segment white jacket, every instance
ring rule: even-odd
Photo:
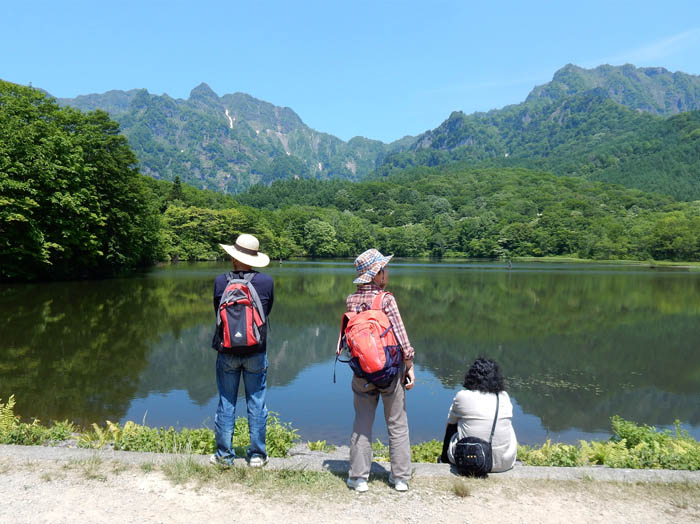
[[[484,393],[479,391],[461,390],[455,396],[449,411],[447,424],[458,424],[458,432],[453,436],[448,449],[449,462],[454,463],[454,447],[459,439],[469,436],[475,436],[488,442],[496,410],[496,395],[492,393]],[[492,472],[502,472],[511,469],[515,463],[517,452],[517,440],[511,423],[513,409],[508,393],[502,390],[499,394],[499,412],[492,443],[493,463]]]

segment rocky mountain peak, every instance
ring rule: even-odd
[[[191,90],[189,97],[189,100],[193,100],[200,99],[198,100],[209,99],[218,100],[218,95],[213,91],[209,85],[203,82]]]

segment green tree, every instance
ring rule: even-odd
[[[179,176],[176,176],[173,183],[168,199],[170,201],[176,201],[174,200],[183,201],[184,199],[181,181]]]
[[[82,113],[68,108],[59,108],[54,101],[37,90],[0,81],[0,249],[0,278],[24,278],[79,277],[110,273],[122,268],[150,263],[160,255],[160,223],[155,200],[136,168],[137,161],[115,123],[103,112]]]
[[[309,255],[316,257],[333,256],[336,251],[336,230],[327,222],[316,219],[312,219],[306,225],[304,229],[304,244]]]

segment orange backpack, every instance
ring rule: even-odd
[[[388,292],[380,292],[374,298],[369,309],[365,303],[358,311],[344,313],[341,322],[341,329],[336,354],[336,363],[343,351],[348,352],[350,358],[340,362],[348,362],[355,375],[365,379],[379,387],[387,387],[398,373],[402,358],[402,350],[397,340],[391,323],[382,307],[383,298]]]

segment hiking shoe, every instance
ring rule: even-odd
[[[209,461],[211,464],[219,466],[224,468],[228,468],[232,466],[232,463],[230,463],[220,458],[215,454],[214,454],[209,457]]]
[[[348,477],[346,483],[349,488],[354,490],[358,492],[366,492],[369,488],[367,482],[364,478],[352,478]]]
[[[261,467],[265,466],[268,462],[268,458],[258,454],[253,454],[249,459],[248,463],[250,467],[260,468]]]
[[[394,479],[392,475],[390,473],[388,481],[392,485],[393,485],[396,490],[400,492],[404,492],[408,491],[409,487],[407,482],[400,480]]]

